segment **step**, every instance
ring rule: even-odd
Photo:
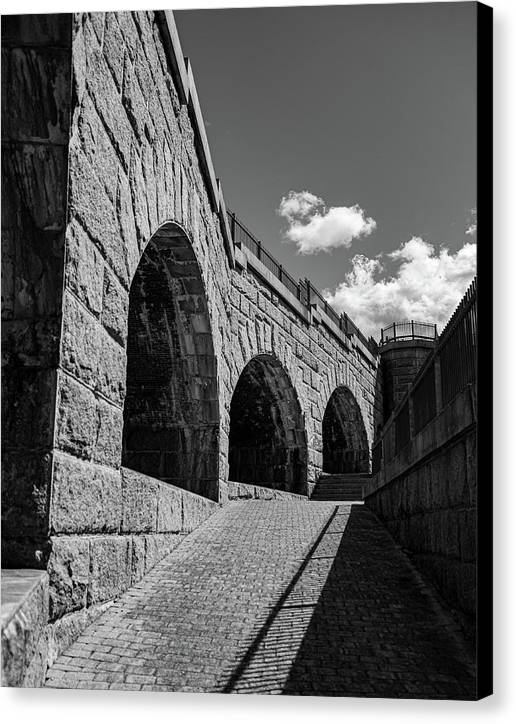
[[[349,480],[364,480],[362,481],[370,480],[371,476],[369,475],[321,475],[318,480],[331,480],[347,482]]]
[[[362,502],[363,499],[362,496],[349,496],[343,495],[341,496],[312,496],[310,500],[317,502],[336,502],[340,501],[351,502],[349,501],[358,502]]]
[[[341,488],[356,487],[362,487],[367,483],[360,481],[339,482],[327,481],[319,481],[317,484],[318,487],[328,488],[343,487]]]
[[[353,473],[329,473],[323,472],[319,474],[321,478],[333,477],[346,478],[354,478],[352,477],[361,478],[370,478],[372,474],[368,473],[359,473],[361,472]]]
[[[336,492],[347,492],[356,491],[360,492],[363,490],[363,486],[323,486],[316,486],[315,490],[323,492],[329,492],[327,493]]]

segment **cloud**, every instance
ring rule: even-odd
[[[477,212],[476,208],[472,208],[470,214],[470,219],[468,227],[465,232],[466,235],[472,236],[476,235],[477,229]]]
[[[364,210],[357,205],[325,208],[323,199],[307,191],[296,192],[291,190],[286,197],[282,198],[277,212],[288,221],[289,226],[285,233],[286,238],[296,244],[299,253],[307,255],[317,253],[321,251],[330,252],[333,248],[342,247],[349,248],[353,240],[360,237],[369,235],[376,227],[376,221],[370,217],[366,218]]]
[[[438,248],[419,237],[414,237],[386,256],[398,267],[393,274],[388,275],[381,257],[369,258],[363,255],[356,255],[351,259],[352,269],[345,276],[344,280],[332,293],[327,289],[323,295],[336,310],[346,312],[364,333],[379,338],[380,329],[395,321],[414,320],[438,324],[439,332],[446,323],[465,292],[476,272],[476,244],[468,242],[454,254],[446,248]]]

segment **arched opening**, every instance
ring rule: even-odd
[[[150,240],[140,261],[131,285],[129,301],[127,354],[127,390],[124,411],[123,450],[122,465],[213,499],[218,498],[218,441],[219,419],[216,366],[206,295],[199,266],[190,242],[182,229],[174,223],[166,223]]]
[[[367,473],[369,469],[369,451],[367,435],[360,408],[351,391],[346,387],[339,387],[332,394],[326,408],[323,418],[322,428],[323,446],[323,471],[330,474],[347,473]]]
[[[259,355],[251,360],[241,373],[232,398],[230,410],[229,459],[229,480],[281,489],[302,494],[306,493],[307,459],[307,448],[303,417],[296,393],[285,371],[278,360],[268,355]]]

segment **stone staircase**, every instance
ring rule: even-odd
[[[322,473],[312,493],[311,500],[318,501],[363,501],[363,487],[370,478],[370,474],[364,473],[338,474],[330,474]]]

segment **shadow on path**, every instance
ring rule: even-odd
[[[241,663],[235,670],[224,690],[228,692],[273,693],[303,695],[391,697],[400,698],[475,699],[475,685],[473,661],[461,638],[456,626],[385,529],[365,506],[347,506],[341,505],[330,519],[294,578],[262,627]]]

